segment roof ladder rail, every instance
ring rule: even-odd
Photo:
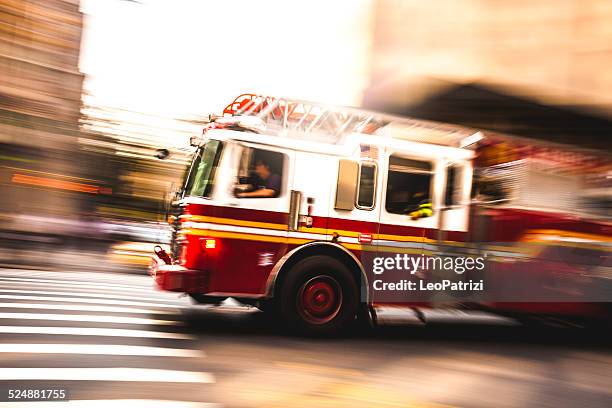
[[[346,131],[350,131],[353,125],[352,131],[362,131],[374,116],[372,113],[349,108],[334,107],[322,104],[317,104],[303,101],[250,94],[242,94],[223,110],[225,115],[243,115],[256,116],[266,123],[275,122],[286,132],[294,131],[301,132],[313,132],[325,130],[329,135],[338,136]]]

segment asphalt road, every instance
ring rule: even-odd
[[[242,307],[229,302],[214,310],[193,306],[187,298],[155,291],[148,276],[106,273],[62,272],[0,269],[0,395],[5,401],[8,389],[65,389],[70,399],[66,406],[90,407],[191,407],[204,406],[253,407],[433,407],[448,406],[487,407],[612,407],[612,357],[609,334],[602,331],[524,327],[506,320],[451,314],[433,314],[428,326],[400,325],[401,315],[388,310],[382,312],[386,326],[352,332],[337,339],[317,339],[292,336],[256,309]],[[0,402],[0,406],[59,406],[36,402]]]

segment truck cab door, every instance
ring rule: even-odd
[[[440,160],[436,172],[438,193],[434,205],[434,209],[437,213],[437,228],[426,230],[424,240],[424,251],[436,257],[444,258],[451,257],[472,257],[466,245],[469,224],[470,210],[470,199],[473,171],[472,163],[468,160],[458,160],[454,161]],[[434,266],[427,271],[429,279],[436,281],[448,279],[455,281],[468,281],[471,271],[460,274],[453,270],[438,269]],[[461,302],[467,293],[461,291],[455,292],[445,291],[432,294],[430,301],[432,306],[451,305],[457,302]]]
[[[435,208],[436,189],[435,162],[431,160],[409,156],[402,152],[390,152],[386,157],[386,170],[382,188],[383,190],[382,205],[380,217],[380,245],[390,250],[394,247],[398,248],[398,253],[405,253],[411,255],[420,255],[423,250],[423,242],[426,230],[436,229],[439,215]],[[430,216],[416,218],[410,215],[427,204],[434,205],[434,210]]]
[[[444,162],[440,175],[442,176],[444,188],[440,198],[438,207],[440,210],[439,229],[442,233],[442,238],[450,241],[462,240],[461,238],[468,229],[470,197],[473,173],[472,163],[469,161]],[[439,237],[428,237],[432,239],[436,239]]]
[[[217,208],[216,215],[225,230],[220,232],[222,236],[217,249],[218,253],[219,270],[224,272],[216,275],[216,282],[210,282],[215,291],[228,295],[259,295],[264,293],[267,278],[274,264],[287,252],[288,234],[288,219],[295,154],[293,150],[247,142],[235,142],[232,156],[232,174],[227,176],[233,180],[224,193],[225,197],[220,200],[221,206]],[[265,190],[279,187],[276,195],[265,197],[245,197],[240,193],[247,193],[259,190]],[[258,168],[263,164],[268,168],[271,177],[279,179],[279,183],[270,183],[259,174]]]
[[[433,202],[435,198],[435,160],[416,156],[407,151],[388,150],[382,160],[381,167],[382,172],[379,229],[377,244],[379,257],[387,259],[399,256],[408,260],[408,265],[412,266],[412,260],[418,260],[422,258],[425,231],[436,227],[438,214],[434,211],[429,217],[413,218],[410,214],[417,210],[421,205]],[[380,304],[389,303],[395,303],[404,305],[421,301],[410,291],[372,291],[374,303]],[[414,281],[420,278],[424,272],[422,265],[418,265],[415,270],[397,269],[391,270],[387,269],[375,278],[387,282],[394,282],[403,279]]]

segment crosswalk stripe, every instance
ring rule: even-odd
[[[137,283],[140,281],[145,282],[149,282],[151,278],[147,275],[139,274],[130,274],[109,272],[102,274],[98,272],[83,272],[73,271],[67,272],[45,271],[41,271],[17,269],[2,269],[0,272],[0,277],[6,276],[11,277],[18,276],[31,277],[54,278],[65,279],[69,277],[81,281],[97,281],[113,283],[121,282],[126,283],[134,282]]]
[[[58,284],[52,283],[30,282],[3,282],[0,278],[0,288],[7,290],[14,288],[20,290],[28,289],[41,290],[52,290],[65,291],[76,290],[91,294],[96,294],[100,293],[105,294],[112,293],[116,293],[131,297],[138,296],[144,296],[153,300],[171,300],[178,301],[180,294],[178,293],[165,292],[152,288],[140,291],[131,290],[120,290],[113,288],[109,289],[109,288],[94,286],[71,286],[64,283]]]
[[[137,306],[163,308],[168,308],[179,309],[187,306],[176,305],[160,304],[146,302],[140,302],[121,300],[101,299],[97,299],[78,297],[65,297],[43,296],[6,295],[0,295],[0,299],[25,300],[62,302],[73,303],[82,303],[105,304],[114,305]]]
[[[0,302],[0,308],[17,309],[35,309],[58,310],[78,311],[97,312],[119,313],[138,314],[174,314],[172,311],[166,310],[140,309],[127,307],[100,306],[94,305],[72,305],[36,303],[8,303]]]
[[[70,275],[62,274],[57,276],[49,275],[35,275],[25,274],[21,275],[17,274],[0,274],[0,280],[10,278],[14,278],[52,281],[61,284],[66,284],[80,282],[83,286],[99,284],[112,285],[121,285],[125,286],[130,290],[149,290],[155,286],[150,276],[146,275],[139,276],[138,280],[128,280],[116,278],[108,279],[109,278],[86,279],[81,278],[79,275]],[[45,283],[53,283],[51,282],[42,282]]]
[[[28,407],[36,408],[59,407],[61,406],[85,408],[107,408],[111,406],[137,408],[217,408],[221,406],[214,403],[207,403],[187,401],[169,400],[135,399],[118,399],[106,400],[73,400],[56,402],[54,401],[46,401],[28,402]],[[4,402],[2,408],[24,408],[23,402]]]
[[[105,286],[91,285],[82,285],[67,283],[28,282],[20,282],[4,281],[0,277],[0,287],[5,289],[12,288],[23,288],[41,290],[55,289],[60,290],[82,290],[95,293],[121,293],[125,295],[142,296],[149,296],[162,298],[172,296],[172,293],[159,291],[153,287],[141,289],[109,288]]]
[[[65,271],[61,272],[49,270],[38,273],[34,273],[30,270],[23,269],[15,270],[0,269],[0,277],[4,276],[11,277],[24,277],[28,278],[32,277],[41,278],[60,279],[84,281],[107,281],[110,283],[136,283],[147,280],[150,276],[146,273],[132,274],[128,274],[120,272],[102,272]]]
[[[140,289],[107,287],[99,285],[94,282],[90,285],[85,285],[81,284],[75,285],[76,282],[66,283],[68,282],[42,282],[36,281],[28,282],[9,280],[0,279],[0,287],[10,287],[12,286],[23,287],[42,286],[43,288],[48,287],[56,287],[65,290],[78,290],[103,291],[107,292],[112,291],[121,291],[127,293],[138,295],[150,295],[167,296],[169,293],[156,290],[153,285]]]
[[[166,332],[143,330],[104,328],[78,327],[50,327],[28,326],[0,326],[0,333],[23,334],[41,334],[64,335],[91,336],[126,337],[151,338],[182,339],[187,340],[193,339],[193,337],[185,334],[170,332]]]
[[[155,289],[155,284],[153,280],[150,276],[143,276],[141,281],[137,284],[115,280],[108,281],[102,280],[83,280],[76,277],[69,278],[65,277],[61,278],[51,278],[47,276],[31,276],[27,275],[19,276],[6,276],[0,275],[0,281],[5,281],[4,283],[24,282],[31,283],[57,284],[70,285],[82,287],[94,287],[98,285],[101,285],[106,288],[112,287],[119,290],[136,291],[150,291]],[[22,279],[31,279],[31,281],[22,281]]]
[[[158,369],[130,368],[123,367],[109,368],[3,368],[0,368],[0,380],[42,380],[65,381],[90,381],[153,382],[196,383],[214,383],[214,378],[212,374],[204,372],[185,371]]]
[[[173,299],[167,299],[152,297],[143,297],[125,296],[113,294],[98,293],[74,292],[48,291],[31,290],[13,289],[0,289],[0,293],[25,293],[43,295],[72,296],[76,294],[81,297],[103,298],[118,299],[125,299],[149,301],[155,301],[164,302],[170,304],[178,304],[177,300]]]
[[[87,315],[73,314],[59,314],[37,313],[4,313],[0,312],[0,319],[14,319],[65,321],[93,322],[100,323],[134,324],[151,325],[177,325],[180,323],[176,321],[132,317],[118,316]]]
[[[79,364],[87,367],[50,367],[45,363],[39,363],[48,367],[0,367],[0,384],[10,381],[87,381],[97,385],[97,382],[183,383],[198,386],[215,382],[214,374],[208,372],[188,371],[190,367],[167,367],[167,361],[156,358],[205,358],[204,351],[180,347],[184,340],[196,340],[191,334],[175,332],[182,323],[172,315],[180,316],[181,310],[191,306],[187,299],[173,299],[171,294],[156,291],[150,277],[142,276],[123,280],[119,273],[116,281],[106,275],[90,274],[86,280],[80,272],[68,275],[42,271],[34,275],[22,272],[9,276],[5,273],[0,274],[0,321],[6,326],[0,326],[0,338],[11,343],[0,343],[0,355],[10,360],[17,357],[31,361],[54,359],[85,359],[94,363]],[[170,408],[221,407],[217,404],[194,401],[181,401],[182,395],[177,400],[135,399],[48,401],[29,401],[26,405],[34,407],[61,406],[89,407],[128,406],[136,408]],[[162,342],[150,340],[141,345],[119,344],[130,339],[167,339]],[[95,361],[118,360],[126,367],[107,367],[112,364],[96,364]],[[181,341],[177,348],[162,347],[171,340]],[[0,405],[20,408],[24,403],[4,402]],[[135,327],[143,330],[123,328],[122,324],[144,325]],[[130,356],[136,359],[117,357],[104,360],[105,356]],[[104,281],[92,279],[102,275]],[[104,344],[103,337],[113,344]],[[39,337],[39,335],[49,335],[54,337]],[[95,368],[91,365],[107,365]],[[62,327],[52,327],[57,323]]]
[[[74,286],[91,286],[91,283],[87,282],[81,282],[72,280],[52,279],[26,278],[16,277],[0,277],[0,281],[8,280],[8,281],[31,282],[56,283],[63,283],[67,285]],[[152,281],[149,287],[145,286],[135,285],[128,285],[112,283],[97,283],[97,287],[105,287],[119,289],[124,290],[143,291],[150,290],[153,286]]]
[[[143,356],[168,357],[205,357],[204,352],[197,350],[158,347],[98,344],[65,344],[55,343],[51,344],[47,343],[43,344],[37,343],[32,344],[16,343],[12,344],[0,343],[0,353],[22,353],[45,354],[78,354],[101,355]]]

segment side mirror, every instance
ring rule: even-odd
[[[156,152],[155,157],[158,159],[163,160],[169,157],[170,153],[168,149],[157,149]]]

